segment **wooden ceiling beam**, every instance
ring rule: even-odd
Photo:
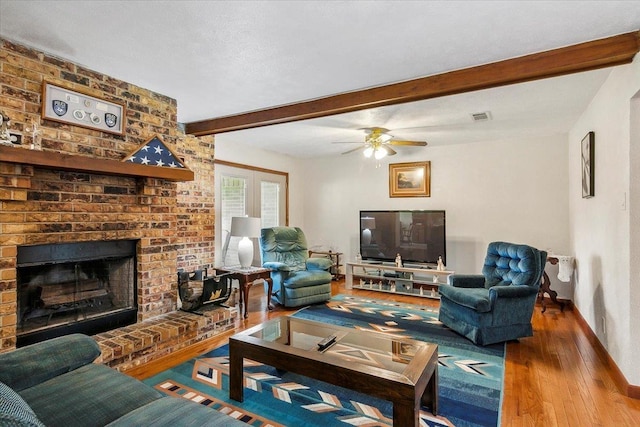
[[[640,48],[639,32],[636,31],[606,38],[483,65],[376,87],[348,92],[316,99],[222,117],[187,123],[185,133],[201,136],[321,117],[384,106],[416,101],[541,79],[630,63]]]

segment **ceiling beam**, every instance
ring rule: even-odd
[[[201,136],[327,116],[378,107],[422,100],[501,86],[630,63],[635,55],[640,49],[640,33],[636,31],[606,38],[483,65],[381,86],[349,92],[301,102],[222,117],[187,123],[185,133]]]

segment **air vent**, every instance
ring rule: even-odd
[[[491,113],[487,111],[488,112],[472,113],[471,115],[474,122],[486,121],[491,120]]]

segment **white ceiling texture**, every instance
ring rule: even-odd
[[[452,71],[616,35],[640,29],[640,1],[186,1],[70,1],[0,0],[0,36],[177,99],[179,121],[184,123],[272,107]],[[258,147],[297,157],[333,156],[354,147],[333,141],[364,141],[363,127],[384,126],[397,138],[429,141],[429,146],[510,138],[524,134],[535,137],[567,132],[610,72],[605,69],[573,75],[298,122],[218,134],[216,140]],[[489,111],[493,120],[474,123],[470,114]],[[429,149],[406,147],[402,150]]]

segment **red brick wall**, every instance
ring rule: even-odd
[[[138,320],[145,320],[175,310],[178,267],[190,270],[213,265],[214,257],[213,137],[197,138],[185,135],[178,129],[176,101],[168,97],[113,78],[36,50],[0,39],[0,107],[11,119],[11,130],[22,133],[24,146],[30,145],[30,133],[26,131],[30,121],[35,120],[41,125],[43,150],[114,160],[120,160],[157,134],[185,163],[195,173],[195,181],[178,183],[154,178],[139,179],[128,177],[42,169],[31,166],[0,162],[0,351],[15,347],[16,327],[16,249],[18,245],[120,239],[138,239]],[[120,136],[80,127],[43,120],[40,114],[42,84],[45,79],[57,85],[87,93],[92,96],[126,105],[125,136]]]

